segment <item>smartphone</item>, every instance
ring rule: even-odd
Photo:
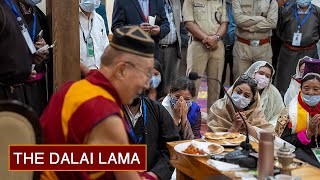
[[[37,36],[38,41],[39,40],[43,38],[43,30],[41,30]]]

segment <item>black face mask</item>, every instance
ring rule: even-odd
[[[138,97],[134,99],[130,106],[136,106],[140,103],[141,99],[142,98]]]

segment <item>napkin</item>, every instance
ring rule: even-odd
[[[229,171],[236,170],[240,169],[240,166],[238,165],[224,162],[211,159],[210,159],[206,162],[211,165],[220,171]]]

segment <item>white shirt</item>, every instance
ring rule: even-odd
[[[126,110],[128,113],[128,115],[130,119],[133,126],[134,128],[136,124],[136,123],[141,116],[143,115],[142,112],[142,103],[140,103],[139,111],[134,115],[134,113],[133,115],[128,106],[129,105],[126,105],[124,106]]]
[[[104,50],[109,44],[108,38],[106,32],[104,21],[102,17],[94,11],[95,12],[92,12],[89,18],[79,9],[79,18],[80,22],[79,26],[80,38],[80,60],[84,65],[90,69],[96,69],[100,68],[101,60],[101,55],[103,54]],[[84,37],[87,38],[89,37],[89,32],[91,29],[91,35],[93,42],[94,52],[94,56],[92,57],[88,56],[87,47]]]

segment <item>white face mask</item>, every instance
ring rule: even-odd
[[[304,102],[308,105],[312,107],[317,105],[320,101],[320,95],[313,95],[313,96],[302,94],[302,98]]]
[[[257,86],[258,90],[259,90],[263,89],[267,87],[270,81],[271,80],[264,75],[260,75],[259,73],[256,73],[254,79],[256,79],[258,83],[257,82]]]
[[[25,0],[26,3],[32,6],[34,6],[40,3],[42,0]]]
[[[247,98],[246,98],[243,96],[236,93],[233,93],[231,97],[235,105],[239,108],[243,109],[245,108],[250,104],[251,100]]]
[[[95,1],[97,0],[82,0],[80,4],[80,7],[86,12],[90,13],[94,11],[95,9],[96,2]]]

